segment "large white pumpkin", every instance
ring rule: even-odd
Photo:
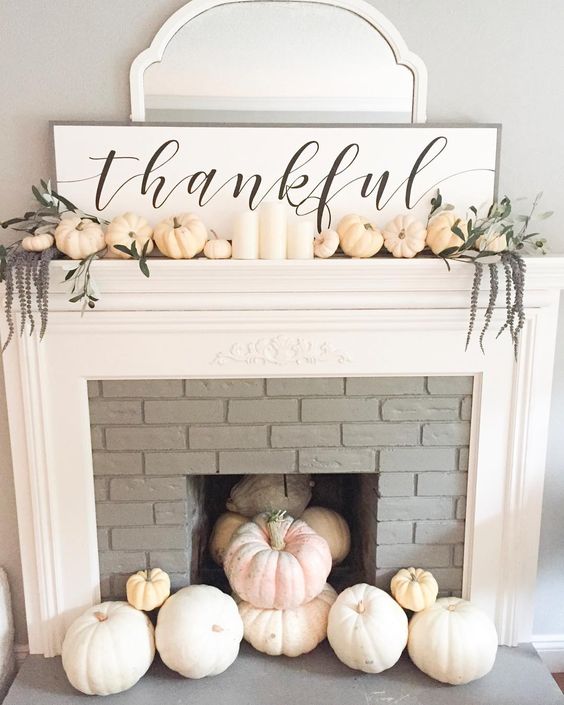
[[[70,683],[78,690],[89,695],[107,695],[122,692],[133,686],[146,672],[152,663],[155,653],[154,632],[152,624],[146,615],[125,602],[106,602],[92,607],[73,622],[66,634],[62,649],[62,664]]]
[[[156,629],[156,642],[159,653],[163,661],[168,667],[186,677],[196,679],[220,674],[232,664],[238,655],[240,643],[243,637],[243,624],[235,602],[232,598],[214,587],[205,585],[193,585],[180,590],[169,598],[159,610]]]
[[[432,606],[412,616],[409,628],[408,652],[413,663],[422,671],[438,681],[455,685],[467,683],[486,675],[493,667],[497,651],[498,639],[494,624],[484,612],[469,602],[455,597],[439,598]]]
[[[328,624],[328,641],[340,660],[351,668],[369,673],[379,673],[391,667],[398,661],[407,642],[408,632],[408,623],[406,615],[402,608],[384,591],[367,584],[358,584],[343,591],[330,610]]]
[[[348,524],[342,516],[334,510],[317,506],[309,506],[304,512],[301,518],[317,533],[327,541],[332,557],[333,565],[340,564],[350,552],[351,541],[350,530]]]
[[[300,517],[311,499],[311,488],[313,484],[309,475],[284,474],[263,474],[259,475],[247,475],[233,487],[226,504],[227,510],[251,517],[264,512],[284,510],[293,517]]]
[[[244,626],[244,637],[256,650],[274,656],[283,655],[294,657],[310,652],[322,641],[326,638],[328,616],[330,608],[337,598],[337,592],[327,583],[321,593],[311,601],[297,608],[288,610],[260,609],[245,601],[239,602],[239,610]]]

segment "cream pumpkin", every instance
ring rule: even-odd
[[[345,254],[351,257],[362,258],[369,258],[376,254],[381,248],[384,242],[383,235],[376,225],[370,222],[366,219],[356,214],[351,214],[344,217],[338,224],[337,231],[339,235],[341,248]]]
[[[242,599],[260,608],[284,610],[298,607],[310,601],[321,592],[331,569],[332,561],[328,543],[303,521],[294,519],[283,512],[258,515],[253,521],[243,525],[236,531],[225,554],[224,569],[232,588]]]
[[[408,621],[405,613],[399,605],[384,591],[366,584],[359,584],[342,591],[330,611],[328,622],[328,641],[340,660],[351,668],[369,673],[379,673],[391,667],[398,661],[407,642],[408,632]]]
[[[390,587],[392,595],[401,606],[412,611],[417,612],[422,610],[432,605],[436,600],[439,588],[437,582],[431,572],[418,568],[411,567],[399,570],[392,578]]]
[[[214,562],[221,566],[223,565],[225,553],[234,533],[239,527],[248,522],[248,518],[240,514],[232,512],[224,512],[217,520],[214,525],[209,542],[209,550]]]
[[[157,567],[149,570],[141,570],[130,576],[126,584],[127,601],[135,608],[140,610],[149,611],[161,606],[170,594],[170,579],[167,573]]]
[[[455,685],[467,683],[486,675],[493,667],[497,651],[498,639],[495,627],[491,619],[481,610],[468,601],[453,597],[440,598],[431,606],[413,616],[409,626],[408,652],[413,663],[422,671],[438,681]]]
[[[27,251],[40,252],[48,249],[54,245],[54,236],[48,233],[43,233],[45,234],[27,236],[23,238],[21,244],[23,249]]]
[[[261,474],[259,475],[247,475],[231,489],[230,496],[226,503],[226,508],[230,511],[238,513],[248,517],[252,517],[262,512],[278,510],[286,510],[292,517],[300,517],[311,499],[313,483],[309,475],[285,474]]]
[[[168,667],[186,677],[196,679],[220,674],[228,668],[237,658],[240,643],[243,637],[243,624],[235,602],[232,598],[214,587],[205,585],[191,585],[180,590],[170,597],[159,610],[155,632],[157,648],[163,661]]]
[[[105,247],[105,237],[102,227],[96,222],[85,218],[83,219],[76,215],[67,214],[60,222],[55,231],[55,242],[58,249],[70,258],[74,260],[81,260],[104,249]]]
[[[351,541],[350,530],[348,524],[342,516],[334,510],[322,507],[314,506],[309,506],[304,512],[301,518],[317,533],[327,541],[332,557],[333,565],[338,565],[346,558],[350,551]]]
[[[476,249],[480,251],[486,251],[494,253],[499,253],[505,251],[508,246],[506,235],[501,233],[494,226],[476,240]]]
[[[411,215],[399,215],[387,224],[383,230],[384,246],[395,258],[411,258],[424,249],[426,244],[427,231],[423,223],[417,220]]]
[[[152,624],[146,615],[125,602],[106,602],[92,607],[74,621],[66,633],[62,648],[62,665],[71,684],[78,690],[89,695],[107,695],[121,692],[130,688],[144,675],[152,663],[155,653],[154,632]]]
[[[310,652],[322,641],[326,638],[328,616],[331,606],[337,598],[337,592],[327,583],[320,594],[308,603],[294,609],[283,610],[267,609],[260,609],[245,601],[240,602],[238,606],[244,627],[244,638],[258,651],[274,656],[282,655],[294,657]]]
[[[192,258],[203,250],[208,236],[207,228],[198,217],[189,213],[185,213],[165,219],[156,226],[154,232],[154,241],[161,253],[167,257],[175,259],[188,259]]]
[[[458,247],[463,244],[463,240],[452,231],[452,227],[456,224],[466,239],[467,236],[467,223],[462,219],[451,211],[443,211],[432,217],[427,226],[427,234],[426,243],[435,255],[438,255],[447,248]]]
[[[204,255],[210,259],[229,259],[232,255],[232,249],[231,242],[228,240],[215,237],[206,241],[204,248]]]
[[[315,236],[314,243],[314,253],[317,258],[330,258],[338,249],[340,242],[338,231],[328,229],[323,231]]]
[[[154,247],[152,238],[153,230],[146,219],[131,212],[128,212],[113,219],[107,227],[105,235],[105,240],[112,254],[120,258],[129,259],[131,256],[114,248],[117,245],[121,245],[131,248],[132,244],[135,243],[138,254],[141,254],[146,245],[145,253],[148,254],[152,251]]]

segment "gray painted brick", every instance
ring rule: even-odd
[[[382,545],[378,547],[377,556],[378,567],[383,568],[389,568],[401,565],[405,566],[410,565],[425,566],[427,568],[442,567],[446,567],[450,566],[451,556],[450,546],[433,545],[397,544],[395,545]]]
[[[379,521],[390,521],[405,520],[409,521],[443,519],[449,519],[453,518],[454,508],[454,503],[452,498],[448,497],[383,497],[379,500],[377,509]]]
[[[152,567],[158,567],[167,572],[182,573],[189,573],[189,561],[187,553],[184,551],[179,550],[171,551],[164,550],[162,551],[150,551],[150,562]]]
[[[456,502],[456,510],[455,515],[457,519],[466,519],[466,513],[467,497],[459,497]]]
[[[461,400],[460,416],[462,420],[470,421],[472,412],[472,397],[466,397]]]
[[[138,424],[142,422],[142,404],[141,400],[110,400],[99,398],[90,400],[90,420],[92,424]]]
[[[156,502],[154,505],[154,515],[156,524],[178,524],[185,525],[187,518],[187,509],[186,502],[179,501],[175,502]]]
[[[186,447],[186,432],[184,428],[176,426],[158,427],[141,426],[143,427],[112,427],[106,429],[106,445],[109,450],[151,450],[180,449]]]
[[[189,447],[195,449],[211,449],[215,450],[226,449],[242,449],[267,448],[267,426],[245,426],[225,425],[223,426],[190,426],[189,431]]]
[[[464,544],[458,544],[454,546],[453,561],[453,565],[456,567],[462,567],[464,559]]]
[[[109,530],[104,528],[97,528],[97,535],[98,551],[109,550],[110,548],[110,541]]]
[[[450,395],[465,394],[472,394],[473,388],[473,377],[469,376],[429,376],[427,380],[427,387],[430,394],[446,394]]]
[[[127,452],[119,453],[105,451],[103,452],[93,452],[93,461],[94,475],[119,475],[142,474],[143,469],[143,459],[141,453],[131,453]]]
[[[360,472],[375,472],[375,451],[368,449],[336,448],[317,448],[299,450],[299,471],[303,473]]]
[[[266,380],[266,385],[267,395],[272,396],[290,396],[294,397],[313,396],[328,396],[344,394],[344,378],[272,378]]]
[[[173,423],[199,423],[220,422],[224,420],[224,404],[222,400],[216,399],[203,400],[184,399],[180,400],[145,401],[145,423],[156,423],[160,424]]]
[[[455,544],[464,542],[464,521],[451,520],[453,521],[426,521],[416,523],[415,534],[415,543],[422,544]]]
[[[183,380],[112,380],[102,382],[103,397],[112,397],[129,398],[133,397],[145,399],[148,398],[159,398],[178,397],[183,395],[184,389]]]
[[[430,446],[455,446],[468,444],[470,435],[470,424],[467,422],[456,422],[452,423],[432,423],[423,425],[423,445]]]
[[[110,498],[113,500],[137,500],[141,501],[146,500],[169,500],[184,499],[186,495],[186,482],[184,477],[150,477],[132,478],[116,478],[111,480],[110,485]]]
[[[114,573],[131,573],[145,569],[146,561],[145,554],[139,551],[135,552],[126,552],[114,550],[113,551],[103,552],[99,552],[100,569],[101,573],[105,574]]]
[[[147,475],[170,475],[213,474],[217,472],[217,461],[215,452],[196,452],[191,451],[179,453],[177,452],[163,453],[145,453],[145,470]]]
[[[383,569],[377,566],[376,575],[376,579],[374,582],[375,586],[390,593],[390,587],[391,579],[399,569],[399,567],[395,567],[392,569]]]
[[[459,418],[459,399],[454,397],[399,397],[385,400],[382,405],[382,417],[384,420],[397,421],[408,421],[413,420],[417,421],[438,420],[455,420]]]
[[[432,572],[439,585],[441,590],[460,591],[462,587],[462,569],[460,568],[437,567],[432,569]]]
[[[450,473],[443,473],[427,472],[422,474],[418,477],[417,490],[417,496],[453,496],[466,494],[468,477],[466,473],[460,473],[456,472]]]
[[[171,591],[175,592],[191,584],[190,577],[189,573],[172,573],[172,571],[169,575],[171,583]]]
[[[459,456],[458,467],[459,471],[463,472],[467,472],[469,467],[469,448],[461,448],[459,451]]]
[[[425,377],[370,377],[368,378],[360,377],[358,378],[347,378],[346,383],[346,391],[347,395],[368,396],[389,396],[411,394],[425,394]]]
[[[231,474],[274,473],[290,473],[296,471],[296,463],[295,452],[288,450],[258,450],[254,451],[221,451],[219,454],[219,465],[220,473]]]
[[[151,503],[131,502],[122,502],[112,501],[108,503],[97,503],[96,508],[97,525],[102,527],[121,526],[132,526],[149,525],[153,524],[153,506]]]
[[[112,595],[111,590],[111,580],[110,576],[100,575],[100,588],[101,598],[103,602],[111,598]]]
[[[87,380],[87,390],[89,399],[93,399],[101,395],[101,383],[97,380]]]
[[[380,401],[376,399],[364,398],[337,398],[315,399],[302,399],[302,421],[335,421],[339,422],[354,421],[372,421],[380,419]]]
[[[419,445],[420,437],[420,429],[419,424],[409,423],[345,423],[343,426],[343,445],[348,446],[410,446]]]
[[[206,379],[195,380],[189,379],[185,381],[185,395],[188,397],[218,397],[222,398],[243,397],[261,397],[264,393],[264,380],[260,379]]]
[[[230,400],[228,407],[228,422],[235,422],[254,423],[283,422],[288,422],[297,421],[299,417],[298,399],[262,399],[260,400]]]
[[[94,485],[95,501],[102,501],[108,499],[109,493],[109,484],[107,478],[94,478]]]
[[[103,449],[105,444],[104,437],[104,429],[100,427],[91,426],[91,445],[93,450],[99,450]]]
[[[396,472],[400,471],[413,472],[422,472],[435,471],[439,472],[455,471],[457,467],[456,448],[436,448],[429,447],[425,448],[385,448],[380,453],[380,472]]]
[[[116,549],[138,549],[151,551],[162,549],[166,550],[179,549],[184,549],[186,541],[186,532],[185,527],[152,526],[154,527],[120,528],[116,528],[112,529],[112,546]]]
[[[271,430],[271,446],[274,448],[278,447],[283,448],[295,448],[329,446],[339,446],[341,437],[340,426],[336,424],[289,424],[284,426],[273,426]]]
[[[381,497],[388,496],[415,496],[415,483],[414,481],[415,475],[410,473],[384,473],[379,476],[378,485],[379,493]]]
[[[412,542],[413,536],[413,523],[408,521],[379,521],[377,524],[376,534],[377,544],[404,544]]]

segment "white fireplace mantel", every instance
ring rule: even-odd
[[[497,311],[483,356],[476,342],[464,353],[472,267],[460,263],[449,272],[441,261],[424,258],[396,261],[382,257],[367,261],[343,259],[304,261],[150,261],[151,278],[144,278],[134,262],[104,261],[94,266],[94,276],[103,295],[97,308],[82,316],[61,282],[69,262],[53,262],[49,326],[43,342],[28,336],[14,339],[4,358],[30,648],[33,653],[58,654],[67,624],[86,606],[99,600],[99,575],[87,388],[88,379],[126,379],[278,376],[473,375],[474,383],[463,592],[493,616],[502,644],[513,645],[531,638],[550,396],[559,293],[564,286],[564,256],[528,259],[525,325],[517,364],[508,337],[494,339],[505,312]]]

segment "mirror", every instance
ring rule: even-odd
[[[396,29],[370,5],[361,0],[348,0],[346,7],[326,0],[194,0],[165,22],[149,48],[136,59],[131,69],[132,119],[151,122],[324,123],[400,123],[425,121],[426,72],[423,63],[408,50]]]

